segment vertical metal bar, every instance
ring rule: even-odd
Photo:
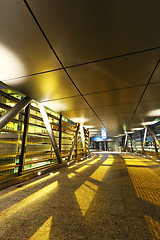
[[[30,103],[32,99],[28,97],[23,98],[21,101],[20,101],[13,107],[7,112],[3,115],[1,116],[0,121],[0,129],[1,129],[16,116],[24,107]]]
[[[72,160],[73,153],[75,144],[77,139],[78,134],[80,125],[78,124],[74,137],[72,141],[72,144],[68,158],[67,162],[68,160],[68,162]]]
[[[143,140],[142,131],[140,131],[141,144],[142,151],[141,152],[143,155],[144,151],[144,147]],[[144,133],[145,135],[145,132]]]
[[[28,130],[29,123],[30,109],[30,105],[29,103],[25,110],[24,126],[23,136],[22,141],[22,146],[20,158],[19,162],[19,166],[18,173],[21,174],[24,170],[25,156],[27,144]]]
[[[84,156],[86,154],[86,150],[85,141],[84,129],[83,125],[80,125],[80,130],[82,142],[83,152],[84,150]]]
[[[60,114],[59,123],[59,149],[61,153],[61,148],[62,134],[62,114]]]
[[[133,141],[131,133],[130,136],[130,140],[131,146],[131,150],[133,153]]]
[[[54,150],[59,163],[62,163],[62,159],[61,154],[59,149],[54,135],[49,121],[45,108],[44,108],[43,104],[39,103],[38,103],[41,114],[47,130]]]
[[[124,148],[125,153],[126,152],[127,146],[128,135],[129,134],[125,133],[125,137]]]
[[[158,145],[159,149],[160,148],[160,144],[156,136],[152,127],[150,126],[148,126],[149,129],[155,141],[156,145]]]
[[[156,141],[154,140],[155,153],[156,157],[158,156],[158,151]]]
[[[132,142],[134,146],[136,153],[137,151],[137,149],[135,141],[133,137],[132,138]]]
[[[145,148],[145,144],[147,135],[147,127],[145,127],[144,133],[143,144],[143,148]],[[144,151],[145,153],[145,150]]]

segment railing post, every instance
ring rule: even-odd
[[[27,144],[28,131],[29,121],[30,109],[30,105],[29,103],[25,110],[24,124],[24,128],[22,142],[22,146],[20,158],[19,162],[19,166],[18,173],[21,174],[24,170],[25,156]]]
[[[126,152],[127,146],[128,135],[129,134],[125,133],[125,137],[124,148],[125,153]]]
[[[46,111],[43,105],[44,104],[38,103],[41,114],[45,125],[48,132],[48,134],[49,136],[54,150],[59,163],[62,163],[62,159],[61,154],[56,141],[55,137],[50,124]]]
[[[157,146],[158,146],[160,150],[160,144],[156,136],[152,127],[150,126],[148,126],[149,129],[152,135],[152,136],[154,139],[155,152],[156,156],[158,155],[158,151]]]
[[[133,153],[133,142],[132,135],[130,133],[130,138],[131,146],[131,150]]]
[[[20,101],[13,107],[9,110],[5,114],[1,116],[0,121],[0,129],[1,129],[16,116],[24,107],[30,103],[32,99],[28,97],[23,98],[21,101]]]
[[[144,151],[144,147],[143,140],[142,131],[140,131],[141,144],[142,151],[141,152],[143,155]],[[144,133],[145,135],[145,132]]]
[[[61,149],[62,135],[62,114],[60,114],[59,123],[59,149],[61,153]]]
[[[78,124],[74,137],[72,141],[72,144],[68,158],[67,162],[68,160],[68,162],[71,161],[73,154],[74,148],[77,138],[79,130],[80,125]]]

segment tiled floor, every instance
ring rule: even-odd
[[[160,239],[160,164],[152,161],[135,155],[96,153],[93,157],[76,165],[74,164],[62,168],[50,175],[46,174],[25,182],[0,191],[0,239],[3,240],[11,239],[16,240],[28,239],[47,240],[52,239],[59,240],[63,240],[93,239],[98,240],[109,239],[125,240],[129,239],[134,240],[141,240]]]

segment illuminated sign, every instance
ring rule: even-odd
[[[101,128],[101,137],[102,139],[106,139],[107,137],[107,133],[105,128]]]

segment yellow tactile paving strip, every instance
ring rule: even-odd
[[[160,171],[159,165],[160,167],[159,163],[154,162],[151,160],[129,155],[128,157],[127,155],[123,157],[126,165],[131,179],[136,192],[138,197],[141,199],[146,201],[154,205],[159,206],[160,206],[160,176],[155,173]],[[149,216],[145,215],[145,218],[148,225],[150,231],[153,237],[153,239],[158,240],[160,239],[160,223],[156,220]],[[154,172],[154,167],[152,170],[151,166],[155,167],[156,166],[158,170]]]

